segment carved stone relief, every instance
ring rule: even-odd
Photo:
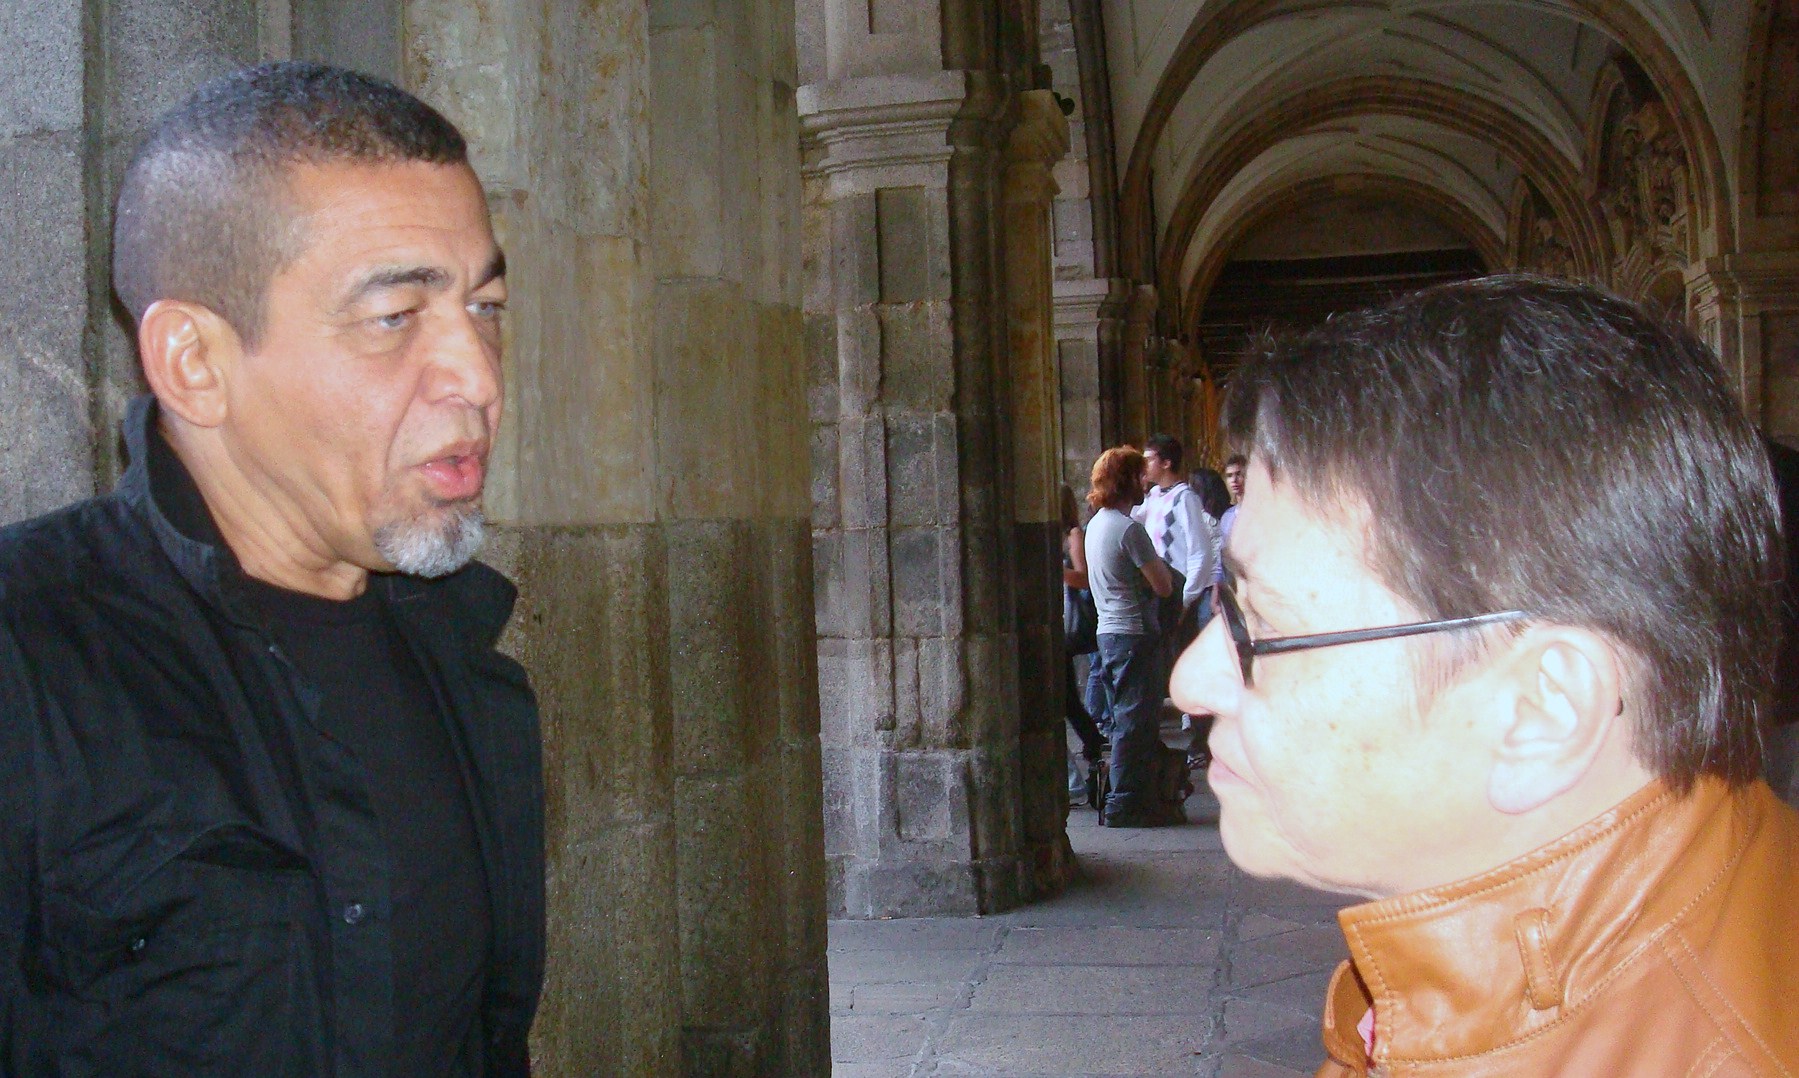
[[[1635,81],[1620,79],[1606,100],[1598,142],[1600,158],[1588,166],[1598,168],[1596,199],[1611,240],[1613,286],[1628,295],[1645,299],[1656,283],[1670,273],[1683,273],[1691,254],[1691,182],[1687,152],[1664,104],[1648,90],[1634,89]]]
[[[1516,212],[1519,217],[1513,231],[1516,247],[1514,260],[1520,270],[1561,278],[1573,278],[1576,274],[1575,260],[1563,226],[1536,188],[1526,183],[1527,190],[1519,198]]]

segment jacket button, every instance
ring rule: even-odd
[[[345,923],[351,925],[357,925],[364,919],[366,911],[363,904],[353,902],[344,906],[342,913],[342,918]]]
[[[132,939],[129,943],[127,948],[129,956],[133,958],[139,957],[145,949],[147,945],[147,937],[140,936]]]

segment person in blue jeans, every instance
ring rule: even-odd
[[[1089,584],[1098,612],[1098,677],[1111,721],[1111,792],[1102,813],[1106,826],[1147,827],[1175,821],[1154,803],[1151,786],[1159,733],[1160,688],[1155,601],[1173,593],[1172,573],[1157,554],[1146,529],[1128,515],[1145,495],[1145,458],[1136,448],[1121,446],[1105,451],[1093,467],[1087,501],[1095,511],[1086,528],[1085,545]]]

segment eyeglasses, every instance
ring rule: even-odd
[[[1238,656],[1244,685],[1253,685],[1252,672],[1255,657],[1345,644],[1395,638],[1468,628],[1528,618],[1527,612],[1515,610],[1466,617],[1342,631],[1252,640],[1242,612],[1232,589],[1227,583],[1220,582],[1213,587],[1214,609],[1222,616]]]

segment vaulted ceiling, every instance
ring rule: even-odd
[[[1492,267],[1504,252],[1524,179],[1598,260],[1607,243],[1590,212],[1595,97],[1620,68],[1638,76],[1669,108],[1693,173],[1695,246],[1717,245],[1733,226],[1734,155],[1739,117],[1751,2],[1735,0],[1103,0],[1102,8],[1120,186],[1120,247],[1124,272],[1179,297],[1176,332],[1190,332],[1219,273],[1245,238],[1267,234],[1269,219],[1312,213],[1327,236],[1349,206],[1384,206],[1389,214],[1426,222],[1410,232],[1460,238]],[[1340,228],[1347,247],[1354,229]]]

